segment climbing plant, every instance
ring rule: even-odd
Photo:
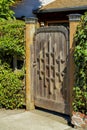
[[[75,111],[79,111],[83,113],[87,114],[87,13],[85,13],[81,18],[80,24],[78,25],[75,36],[75,47],[74,54],[75,70],[75,85],[73,89],[73,94],[74,98],[73,103],[73,108]]]

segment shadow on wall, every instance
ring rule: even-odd
[[[32,12],[32,10],[36,9],[42,6],[43,2],[42,0],[22,0],[22,2],[17,5],[16,6],[11,9],[13,9],[15,13],[15,17],[17,18],[28,17],[33,17],[34,15]]]

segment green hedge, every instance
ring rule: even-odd
[[[23,84],[24,85],[22,80],[24,76],[23,71],[20,71],[16,73],[12,72],[13,71],[6,66],[8,65],[0,65],[0,108],[12,109],[19,108],[23,108],[25,101],[25,94],[23,88],[24,88]]]
[[[24,46],[24,31],[25,23],[23,21],[17,20],[12,20],[10,21],[6,21],[0,22],[0,58],[3,62],[6,61],[10,61],[7,63],[11,62],[12,57],[15,55],[21,58],[24,58],[25,53]]]
[[[75,69],[75,85],[73,91],[74,100],[73,103],[73,108],[75,111],[79,111],[83,113],[87,114],[87,13],[85,13],[81,18],[81,20],[79,26],[78,25],[77,30],[75,36],[75,49],[74,53]]]
[[[22,69],[14,71],[13,72],[12,64],[14,55],[15,55],[20,59],[23,61],[25,58],[24,36],[25,28],[25,23],[22,21],[16,20],[12,20],[10,21],[6,21],[0,22],[0,108],[12,109],[19,108],[23,108],[25,103],[25,98],[24,81],[24,66],[23,64]]]

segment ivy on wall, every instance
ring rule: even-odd
[[[74,99],[73,104],[73,108],[75,111],[79,111],[83,113],[87,114],[87,13],[85,13],[81,18],[81,20],[79,26],[78,25],[77,30],[75,36],[75,47],[74,54],[75,70],[75,85],[73,89],[73,93]]]

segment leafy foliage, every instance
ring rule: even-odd
[[[81,20],[79,26],[78,25],[77,30],[75,36],[75,43],[76,41],[75,46],[74,56],[75,66],[75,82],[74,93],[73,91],[74,95],[74,98],[73,107],[75,111],[79,111],[85,113],[87,113],[87,13],[85,13],[81,18]]]
[[[24,41],[24,27],[25,25],[23,21],[19,21],[14,18],[14,13],[11,9],[11,6],[15,4],[15,2],[21,1],[19,0],[0,0],[0,108],[14,109],[15,108],[22,108],[25,102],[25,97],[24,84],[23,80],[24,80],[24,66],[22,66],[23,68],[20,70],[13,71],[12,66],[13,58],[16,57],[19,59],[20,59],[23,61],[25,56]]]
[[[2,22],[0,22],[0,108],[2,108],[3,107],[8,109],[21,108],[24,106],[25,98],[24,81],[23,83],[24,77],[24,69],[13,71],[11,66],[14,55],[18,56],[16,57],[23,60],[24,60],[25,56],[24,41],[24,27],[25,25],[23,21],[13,20],[5,20]]]
[[[14,13],[10,8],[10,7],[14,2],[14,0],[0,0],[0,20],[4,20],[5,19],[9,20],[9,19],[13,18]]]
[[[25,26],[24,22],[16,20],[12,20],[10,21],[6,21],[0,22],[0,26],[1,24],[0,29],[0,59],[2,60],[2,64],[4,62],[9,62],[7,63],[11,64],[13,56],[15,55],[21,59],[24,59],[25,52],[24,47],[24,26]]]
[[[12,71],[9,67],[8,65],[4,64],[5,65],[0,65],[0,108],[14,109],[15,108],[22,108],[24,104],[24,96],[23,85],[22,80],[24,76],[23,71],[20,71],[19,74],[17,74],[13,72]]]
[[[14,13],[11,9],[10,7],[16,3],[20,1],[23,1],[21,0],[0,0],[0,21],[3,21],[5,18],[7,20],[14,19]]]

